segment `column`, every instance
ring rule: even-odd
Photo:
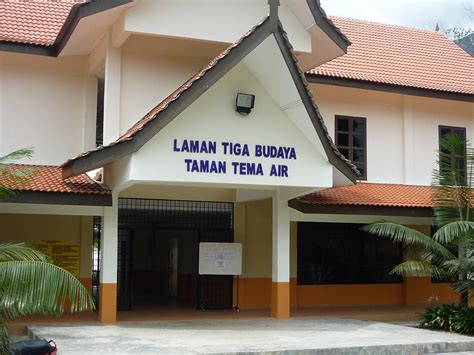
[[[104,215],[102,219],[101,249],[100,272],[99,307],[99,321],[102,323],[116,323],[117,297],[117,267],[118,235],[118,197],[114,194],[113,199],[113,207],[104,207]]]
[[[272,245],[272,316],[279,319],[289,318],[290,314],[290,214],[287,200],[280,200],[279,191],[275,191],[273,195],[273,216]]]
[[[107,38],[107,43],[104,74],[104,108],[103,143],[106,145],[118,139],[120,135],[120,113],[121,91],[121,49],[112,46],[110,33]]]

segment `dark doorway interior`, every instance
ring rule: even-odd
[[[118,310],[127,310],[138,308],[169,307],[193,307],[209,309],[232,308],[232,291],[233,281],[232,276],[198,276],[198,258],[199,242],[233,242],[233,203],[138,199],[119,199],[119,239],[118,262]]]
[[[391,240],[371,235],[361,230],[362,224],[298,222],[297,247],[297,281],[299,285],[338,284],[373,284],[400,283],[404,280],[400,276],[390,274],[392,268],[403,261],[403,252],[402,245],[398,243],[394,244]]]

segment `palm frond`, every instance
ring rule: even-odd
[[[441,244],[434,240],[430,237],[416,230],[403,225],[391,222],[377,222],[372,224],[364,226],[361,229],[373,235],[390,238],[394,242],[400,242],[408,245],[421,246],[432,252],[440,255],[445,258],[450,259],[455,256],[446,248]]]
[[[0,243],[0,262],[13,261],[50,261],[49,257],[25,243]]]
[[[474,222],[460,220],[462,221],[456,221],[450,222],[440,227],[433,236],[432,238],[436,241],[444,245],[452,243],[457,240],[461,240],[465,237],[469,238],[469,235],[474,232]]]
[[[444,266],[454,274],[461,273],[459,272],[468,273],[474,273],[474,259],[466,257],[462,258],[458,258],[450,260],[443,262],[443,266]]]
[[[58,315],[63,313],[66,300],[70,301],[70,312],[82,311],[94,308],[93,300],[86,289],[76,277],[67,271],[53,264],[42,261],[8,261],[0,263],[0,309],[3,309],[7,317],[11,319],[21,316],[30,315]]]
[[[25,149],[20,149],[4,156],[0,157],[0,179],[2,180],[2,184],[0,184],[0,200],[6,199],[15,195],[18,193],[18,188],[28,183],[28,179],[35,170],[34,169],[25,167],[21,168],[17,167],[13,168],[10,164],[11,164],[18,160],[32,157],[33,152],[32,148],[23,148]]]
[[[0,200],[3,200],[9,197],[11,197],[17,194],[18,192],[17,190],[4,187],[0,185]]]
[[[468,293],[474,289],[474,281],[469,279],[465,279],[465,280],[456,281],[451,284],[451,289],[455,292],[462,294],[464,293]]]
[[[10,164],[16,161],[27,158],[30,159],[33,155],[33,148],[29,147],[31,148],[25,148],[17,150],[8,154],[4,156],[0,157],[0,163],[1,165],[5,165]]]
[[[3,313],[1,309],[0,310],[0,354],[9,354],[10,352],[9,345],[11,342],[11,340],[8,334],[8,330],[3,318]]]
[[[472,188],[474,184],[474,150],[467,143],[465,139],[455,134],[451,134],[440,140],[440,149],[438,153],[438,168],[433,171],[433,197],[436,220],[438,227],[454,221],[467,220],[472,220]]]
[[[441,267],[434,265],[428,261],[418,261],[413,260],[411,261],[406,261],[396,266],[392,269],[391,274],[396,274],[409,277],[413,277],[432,276],[436,278],[443,278],[451,276],[448,272]]]

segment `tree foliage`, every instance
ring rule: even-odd
[[[393,268],[392,273],[408,276],[431,276],[436,278],[453,280],[451,286],[454,291],[462,293],[462,304],[467,302],[467,293],[474,288],[474,263],[472,252],[474,245],[474,221],[472,188],[474,183],[474,151],[462,138],[456,135],[450,135],[441,140],[438,155],[438,168],[434,170],[432,186],[433,208],[437,230],[431,237],[409,227],[396,223],[384,221],[365,226],[362,229],[374,235],[389,238],[394,242],[402,242],[405,249],[406,260]]]
[[[76,277],[66,270],[55,265],[49,257],[35,249],[23,243],[0,243],[0,353],[8,353],[9,339],[5,321],[12,320],[18,317],[34,315],[50,315],[57,316],[63,313],[67,304],[70,312],[75,312],[94,309],[93,299],[86,289]],[[31,169],[12,169],[9,164],[20,159],[32,157],[32,149],[22,149],[0,158],[0,181],[13,182],[15,187],[28,182],[28,176],[34,171]],[[18,191],[13,190],[7,186],[0,184],[0,199],[15,195]]]

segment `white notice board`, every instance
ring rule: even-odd
[[[238,243],[211,243],[201,242],[199,245],[199,275],[240,275],[242,271],[242,244]]]

